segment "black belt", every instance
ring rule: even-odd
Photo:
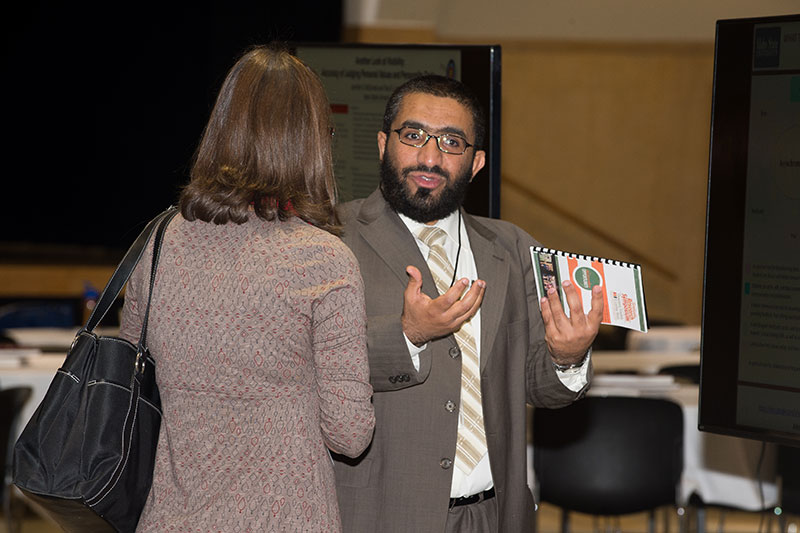
[[[475,503],[482,501],[488,500],[495,497],[495,488],[490,488],[490,489],[474,495],[460,497],[458,498],[451,498],[449,501],[449,507],[453,507],[467,505]]]

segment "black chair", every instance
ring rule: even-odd
[[[678,485],[683,467],[683,415],[680,405],[667,400],[635,397],[594,397],[590,396],[567,407],[555,410],[535,409],[533,415],[534,468],[538,484],[539,501],[550,503],[562,509],[561,531],[569,532],[569,512],[578,512],[598,516],[615,517],[649,510],[649,531],[655,531],[655,512],[658,507],[676,505]]]
[[[664,375],[672,375],[679,381],[683,381],[691,384],[700,385],[700,364],[697,365],[676,365],[663,367],[659,370],[659,374]]]
[[[16,440],[19,418],[23,408],[31,396],[33,388],[25,386],[9,388],[0,390],[0,457],[2,461],[3,482],[0,491],[3,503],[3,511],[9,533],[19,531],[20,525],[15,509],[12,505],[13,499],[13,487],[11,481],[11,460],[14,444]]]

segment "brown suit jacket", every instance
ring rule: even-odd
[[[423,274],[423,291],[434,298],[437,294],[432,277],[411,233],[386,203],[378,190],[369,197],[343,205],[341,213],[345,228],[343,239],[358,258],[365,286],[368,326],[368,348],[376,421],[373,443],[355,460],[337,456],[334,466],[344,533],[370,533],[443,531],[446,520],[453,467],[446,460],[455,458],[458,410],[450,412],[444,407],[448,401],[459,402],[461,357],[452,357],[456,343],[453,335],[430,342],[420,356],[420,371],[415,370],[404,341],[400,321],[404,290],[408,281],[405,266],[414,264]],[[576,393],[563,386],[554,371],[544,339],[544,331],[535,288],[529,247],[539,243],[511,223],[463,214],[479,276],[488,283],[481,309],[481,390],[490,461],[496,491],[500,531],[516,532],[532,530],[533,501],[526,482],[526,401],[536,406],[561,407],[584,395],[585,390]]]

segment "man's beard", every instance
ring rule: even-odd
[[[471,164],[466,166],[462,172],[453,180],[450,173],[438,166],[430,167],[420,165],[413,167],[407,167],[400,172],[387,152],[386,152],[380,166],[380,187],[383,195],[388,204],[396,211],[420,223],[427,223],[443,219],[458,209],[462,204],[467,192],[471,177]],[[411,172],[430,172],[446,178],[446,182],[438,197],[434,196],[431,189],[419,187],[412,196],[407,186],[408,176]]]

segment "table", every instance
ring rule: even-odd
[[[21,347],[32,348],[38,348],[45,352],[66,353],[70,347],[76,335],[80,329],[79,327],[67,328],[48,328],[32,327],[30,328],[8,328],[4,330],[4,334],[13,340],[15,344]],[[99,336],[116,336],[119,331],[119,327],[110,327],[98,326],[92,331]]]
[[[42,354],[25,358],[24,365],[14,368],[0,368],[0,388],[7,388],[21,386],[32,386],[32,396],[23,409],[17,431],[17,435],[21,432],[27,422],[32,416],[44,396],[58,369],[66,356],[62,354]]]
[[[701,326],[653,326],[647,332],[629,331],[626,340],[626,349],[636,351],[664,351],[699,352],[701,343]]]
[[[700,365],[700,352],[668,351],[594,351],[591,355],[594,369],[596,374],[605,374],[619,372],[633,372],[639,374],[657,374],[661,369],[672,366],[687,365]]]
[[[28,355],[22,356],[15,366],[0,366],[0,387],[5,388],[17,386],[31,386],[33,389],[31,398],[22,411],[18,433],[22,430],[42,400],[56,372],[61,365],[71,344],[80,328],[9,328],[3,332],[25,351],[26,347],[32,352]],[[93,331],[99,335],[117,335],[119,327],[98,327]],[[55,350],[50,352],[45,350]]]

